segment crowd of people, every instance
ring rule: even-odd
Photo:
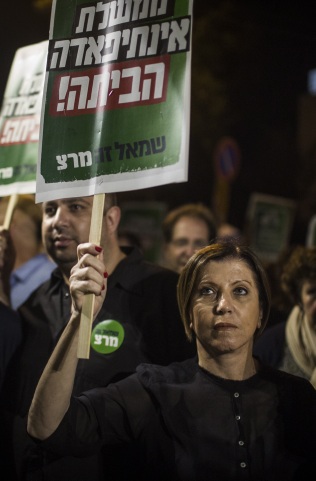
[[[116,194],[106,194],[100,245],[88,243],[93,197],[67,198],[42,203],[40,219],[34,199],[21,198],[16,207],[11,228],[0,233],[0,307],[3,311],[1,330],[1,417],[4,430],[1,462],[11,481],[134,480],[233,480],[305,480],[314,479],[313,453],[316,443],[316,247],[297,246],[282,267],[280,286],[289,299],[288,320],[271,325],[271,295],[266,267],[248,246],[238,230],[218,225],[211,209],[201,203],[184,204],[168,212],[161,227],[163,235],[163,264],[147,261],[141,248],[141,233],[132,235],[120,228],[121,213]],[[77,359],[78,337],[83,297],[92,293],[95,297],[89,359]],[[14,276],[22,268],[36,276],[38,258],[45,260],[44,277],[38,283],[27,281],[32,277],[15,276],[32,290],[14,304]],[[34,243],[34,249],[22,250],[23,236]],[[29,235],[15,235],[28,220]]]

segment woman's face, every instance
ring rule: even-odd
[[[259,296],[254,273],[244,261],[237,259],[227,259],[218,261],[210,261],[204,266],[192,297],[191,316],[191,327],[196,335],[198,354],[216,355],[235,351],[252,350],[253,338],[256,329],[260,327],[262,314],[259,302]]]
[[[316,280],[312,281],[308,280],[308,281],[303,282],[301,290],[301,301],[303,310],[309,323],[311,327],[316,330]]]

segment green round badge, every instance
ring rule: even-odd
[[[123,326],[118,322],[114,320],[104,320],[96,325],[93,330],[91,336],[91,347],[97,352],[103,354],[110,354],[119,349],[122,344],[124,340],[124,335],[125,335]]]

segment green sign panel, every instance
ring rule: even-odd
[[[37,178],[37,200],[42,201],[58,197],[124,191],[187,180],[190,92],[190,60],[192,17],[192,0],[119,0],[113,1],[55,0],[53,7],[47,66],[43,128],[41,140],[41,158]]]
[[[36,178],[40,124],[44,80],[48,45],[48,41],[19,48],[14,57],[4,95],[0,117],[0,196],[6,196],[18,193],[34,193],[36,188]]]

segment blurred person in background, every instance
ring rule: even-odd
[[[306,247],[298,244],[292,251],[287,261],[284,265],[280,280],[281,287],[290,300],[292,309],[286,321],[280,322],[265,331],[255,344],[254,353],[262,362],[292,374],[308,379],[316,389],[316,247]]]
[[[217,226],[215,218],[211,210],[206,206],[201,203],[188,203],[180,206],[168,212],[163,221],[162,225],[163,241],[164,239],[163,250],[163,264],[178,273],[180,273],[190,257],[199,249],[208,245],[217,236]]]
[[[118,242],[121,247],[136,247],[142,251],[143,249],[142,245],[142,241],[139,235],[132,231],[127,229],[119,229],[118,234]]]
[[[228,240],[230,239],[242,242],[244,240],[243,237],[242,233],[239,228],[229,223],[222,223],[218,225],[217,232],[217,238],[223,240]]]
[[[41,233],[42,215],[42,210],[41,205],[35,203],[33,195],[19,195],[16,205],[15,205],[9,230],[15,247],[16,256],[14,266],[10,276],[10,301],[13,309],[17,309],[29,296],[35,289],[50,277],[51,272],[55,269],[56,265],[48,256],[43,246]]]

